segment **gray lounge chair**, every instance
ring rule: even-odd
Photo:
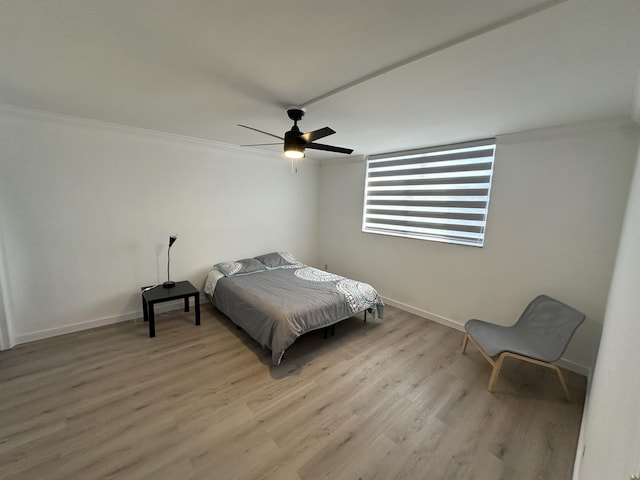
[[[556,372],[567,400],[571,401],[570,395],[560,369],[552,363],[558,360],[564,352],[577,328],[581,325],[585,318],[584,314],[565,304],[545,295],[540,295],[530,302],[514,326],[506,327],[475,319],[469,320],[465,325],[466,331],[461,352],[465,353],[468,340],[472,341],[493,368],[489,381],[488,390],[493,391],[504,360],[508,356],[549,368]]]

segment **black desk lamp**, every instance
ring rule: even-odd
[[[177,235],[171,235],[169,238],[168,254],[167,273],[168,280],[167,281],[163,283],[163,287],[166,288],[170,288],[175,286],[175,282],[170,280],[170,251],[171,247],[175,242],[177,238]]]

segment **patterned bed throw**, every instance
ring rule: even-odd
[[[307,332],[331,325],[371,308],[379,318],[383,318],[384,304],[375,289],[368,284],[352,280],[305,265],[296,265],[296,268],[281,268],[222,278],[216,284],[214,294],[216,306],[221,311],[259,343],[272,351],[272,360],[275,365],[279,364],[285,351],[298,337]]]

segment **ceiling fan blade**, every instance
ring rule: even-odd
[[[305,141],[305,142],[309,143],[314,141],[336,133],[334,130],[328,127],[325,127],[320,129],[310,132],[303,134],[302,137]]]
[[[322,144],[314,143],[309,143],[304,147],[311,149],[329,151],[339,153],[350,154],[354,151],[351,149]]]
[[[244,128],[245,128],[261,133],[277,138],[281,140],[284,140],[284,138],[267,132],[251,127],[245,125],[239,124],[237,125]]]
[[[276,145],[282,145],[283,143],[281,142],[279,143],[269,143],[251,144],[245,144],[239,146],[241,147],[252,147],[257,146]]]

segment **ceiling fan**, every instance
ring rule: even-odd
[[[238,126],[262,133],[279,139],[284,142],[284,154],[289,158],[295,159],[304,157],[305,148],[327,151],[346,154],[351,154],[354,150],[346,148],[317,143],[314,141],[336,133],[333,129],[326,127],[307,133],[302,133],[296,123],[301,120],[305,113],[305,109],[300,107],[290,107],[287,111],[289,118],[295,122],[290,131],[285,132],[283,137],[260,130],[249,126],[238,124]],[[277,145],[281,143],[268,143],[264,144],[240,145],[243,146]]]

